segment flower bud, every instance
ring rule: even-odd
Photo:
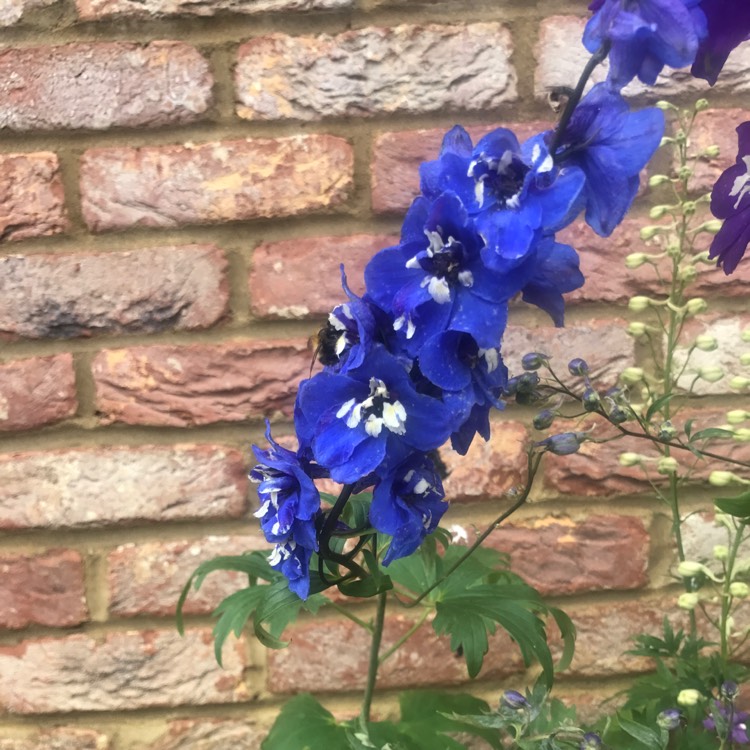
[[[708,109],[709,103],[707,99],[703,98],[697,100],[695,104],[695,111],[698,112]]]
[[[592,388],[588,387],[583,391],[582,402],[585,411],[590,412],[595,411],[599,408],[601,401],[599,394]]]
[[[670,179],[667,175],[660,174],[656,175],[653,175],[649,178],[648,183],[649,187],[657,187],[661,185],[670,181]]]
[[[750,442],[750,428],[738,428],[734,430],[733,439],[737,442]]]
[[[740,690],[736,682],[728,680],[723,682],[719,689],[719,694],[721,698],[732,702],[739,694]]]
[[[740,357],[740,364],[744,366],[750,366],[750,352],[745,352],[747,353],[743,353]]]
[[[747,328],[742,331],[740,335],[742,341],[748,343],[750,343],[750,328]]]
[[[575,358],[568,363],[568,369],[571,375],[576,376],[585,376],[589,372],[589,368],[587,364],[583,359],[579,358]]]
[[[579,750],[600,750],[603,746],[602,741],[598,734],[591,732],[584,735],[579,746]]]
[[[639,338],[645,334],[647,329],[645,324],[639,321],[634,321],[629,323],[626,330],[627,333],[635,338]]]
[[[630,467],[634,466],[639,465],[643,462],[643,456],[639,454],[632,452],[626,452],[619,455],[618,460],[619,464],[624,467]]]
[[[750,418],[750,413],[742,409],[735,409],[737,410],[732,410],[726,413],[727,422],[731,425],[740,424]]]
[[[708,480],[710,485],[717,487],[724,487],[733,483],[735,475],[731,472],[722,470],[715,470],[710,473]]]
[[[724,377],[724,372],[721,367],[714,365],[711,365],[699,368],[697,374],[701,379],[711,383],[717,382]]]
[[[642,368],[636,367],[628,367],[622,372],[620,377],[621,381],[628,385],[634,385],[642,381],[644,377],[644,372]]]
[[[517,711],[525,710],[529,708],[529,704],[526,698],[519,692],[512,690],[506,690],[501,697],[501,705],[506,708]]]
[[[644,241],[648,241],[652,239],[661,232],[665,231],[664,227],[656,225],[646,226],[641,228],[640,233],[640,238]]]
[[[549,428],[553,423],[556,415],[555,412],[549,409],[545,409],[537,414],[533,419],[533,425],[536,430],[543,430]]]
[[[532,352],[523,356],[521,363],[524,370],[529,371],[534,371],[540,369],[548,360],[548,355],[536,352]]]
[[[651,304],[651,300],[647,297],[639,295],[631,298],[628,303],[628,309],[633,312],[642,312],[648,309]]]
[[[664,100],[660,100],[655,103],[655,106],[662,111],[675,110],[678,108],[675,105],[668,101]]]
[[[750,386],[750,379],[743,376],[737,376],[732,378],[729,385],[734,390],[742,390]]]
[[[679,562],[678,571],[679,575],[684,578],[691,578],[701,574],[705,571],[705,566],[695,561],[686,561]]]
[[[691,283],[695,281],[697,277],[698,273],[694,265],[689,265],[684,267],[679,271],[678,276],[680,280],[687,283]]]
[[[649,256],[645,253],[640,252],[636,252],[628,255],[625,259],[625,266],[630,269],[634,269],[638,268],[649,261]]]
[[[678,709],[674,708],[670,708],[662,711],[657,715],[656,722],[659,727],[667,731],[672,731],[680,727],[681,715]]]
[[[657,467],[658,474],[667,475],[675,473],[678,469],[679,465],[676,459],[670,456],[664,456],[658,460]]]
[[[651,208],[649,212],[649,217],[654,220],[660,220],[667,212],[670,206],[662,205],[656,205]]]
[[[706,311],[709,308],[704,298],[693,298],[688,301],[686,306],[688,315],[696,315]]]
[[[684,610],[693,611],[700,601],[698,594],[690,592],[681,594],[678,598],[678,607]]]
[[[719,232],[722,227],[723,223],[720,219],[712,219],[703,223],[697,230],[699,232],[704,232],[715,235]]]
[[[569,455],[578,452],[586,433],[578,432],[568,432],[555,435],[535,444],[543,448],[556,455]]]
[[[670,440],[674,438],[677,434],[676,428],[672,425],[671,421],[667,420],[668,421],[663,422],[660,427],[659,438],[665,440]]]
[[[678,176],[683,180],[689,180],[693,176],[694,172],[690,167],[684,166],[678,170]]]
[[[701,334],[696,337],[694,344],[695,348],[707,352],[713,351],[717,349],[718,345],[716,338],[709,334]]]
[[[677,697],[677,702],[679,705],[688,707],[697,705],[703,698],[701,692],[695,689],[685,689],[680,691]]]
[[[607,417],[611,423],[616,425],[624,422],[628,420],[629,416],[628,412],[627,412],[618,406],[614,406],[608,411]]]
[[[713,548],[713,557],[717,560],[722,561],[727,559],[729,554],[729,548],[725,545],[715,545]]]
[[[735,581],[730,584],[729,588],[729,592],[733,597],[742,599],[747,598],[750,593],[750,587],[747,583],[743,582]]]
[[[720,149],[718,145],[711,145],[704,150],[704,155],[708,158],[713,159],[717,158],[720,154]]]

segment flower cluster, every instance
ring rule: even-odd
[[[523,384],[508,380],[501,349],[510,300],[517,296],[547,312],[558,327],[564,323],[563,295],[580,287],[584,281],[575,249],[557,240],[557,233],[582,214],[594,232],[607,237],[623,219],[638,190],[640,173],[659,145],[664,131],[663,113],[655,107],[633,112],[619,91],[635,76],[652,83],[663,65],[684,66],[695,63],[699,49],[707,48],[703,69],[714,72],[726,45],[717,47],[715,3],[686,0],[595,0],[584,40],[589,49],[611,51],[609,80],[574,98],[556,129],[540,133],[521,144],[512,131],[499,127],[475,143],[460,125],[446,133],[438,158],[420,165],[420,192],[406,215],[398,243],[375,254],[365,269],[366,293],[360,298],[349,289],[342,269],[342,286],[348,300],[333,310],[319,336],[318,357],[323,369],[301,384],[294,408],[298,451],[285,450],[272,442],[269,451],[255,450],[260,463],[250,475],[259,482],[261,527],[276,549],[270,561],[289,578],[291,587],[304,598],[309,592],[309,566],[325,534],[341,522],[323,509],[313,479],[327,477],[350,489],[374,488],[368,523],[392,539],[384,563],[412,553],[437,525],[448,504],[431,453],[449,439],[457,452],[465,454],[476,435],[489,439],[491,409],[503,407],[501,396],[518,392]],[[750,189],[744,182],[732,193],[738,204]]]

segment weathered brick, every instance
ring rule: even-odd
[[[522,424],[515,422],[493,422],[490,440],[486,442],[477,435],[465,457],[460,455],[447,446],[440,450],[440,455],[449,475],[444,482],[446,497],[451,501],[470,501],[489,498],[496,498],[524,481],[526,470],[525,452],[528,439],[528,431]]]
[[[586,21],[584,17],[566,16],[549,16],[540,23],[539,37],[535,52],[537,63],[535,78],[535,93],[538,98],[544,98],[551,88],[562,86],[574,86],[590,56],[580,41]],[[666,67],[653,86],[647,86],[636,80],[623,89],[626,95],[644,95],[653,100],[680,94],[706,94],[706,82],[692,77],[688,68],[676,71]],[[750,88],[750,82],[746,72],[750,63],[750,44],[744,42],[730,57],[714,90],[734,94],[746,93]],[[592,74],[591,81],[595,83],[605,79],[608,66],[606,62]]]
[[[102,333],[150,333],[171,329],[182,330],[209,327],[227,314],[228,303],[227,262],[222,252],[215,246],[153,247],[145,250],[99,254],[42,254],[0,257],[0,334],[32,338],[65,338]]]
[[[12,453],[0,457],[0,528],[61,527],[89,526],[140,521],[237,517],[245,511],[247,487],[243,457],[240,452],[220,446],[207,445],[197,446],[186,445],[169,447],[155,446],[127,447],[20,453]]]
[[[250,0],[202,0],[198,2],[190,0],[107,0],[76,0],[76,6],[80,17],[85,20],[96,20],[115,16],[152,18],[156,16],[191,15],[210,16],[228,13],[254,14],[259,13],[288,11],[333,10],[347,8],[353,6],[353,0]]]
[[[5,555],[0,558],[0,627],[11,629],[20,629],[32,624],[63,627],[78,624],[87,619],[87,608],[85,603],[83,562],[79,553],[72,550],[55,550],[36,555]]]
[[[195,48],[182,42],[158,41],[143,45],[121,42],[79,43],[52,47],[10,48],[0,52],[0,80],[5,81],[0,109],[0,127],[20,131],[82,128],[100,130],[116,127],[138,127],[188,123],[198,120],[210,106],[213,80],[206,60]]]
[[[72,356],[66,353],[49,357],[29,358],[0,364],[0,431],[27,430],[58,422],[74,415],[77,409],[77,400]]]
[[[72,727],[59,727],[54,729],[42,731],[32,736],[12,739],[8,738],[0,739],[0,750],[107,750],[111,747],[109,737],[97,731]]]
[[[188,630],[183,638],[173,629],[162,631],[134,631],[109,633],[101,641],[83,634],[57,639],[28,640],[18,645],[0,647],[0,669],[5,678],[0,685],[0,706],[13,713],[30,714],[56,712],[123,710],[139,708],[238,702],[247,698],[248,693],[242,678],[245,663],[243,642],[231,640],[224,647],[223,669],[216,664],[210,629]]]
[[[0,155],[0,240],[11,241],[58,234],[69,228],[66,215],[64,190],[60,174],[58,157],[53,153],[40,152],[36,153]]]
[[[339,265],[344,263],[349,287],[358,295],[364,292],[364,268],[370,258],[380,250],[397,242],[397,237],[382,235],[354,235],[343,237],[309,237],[264,244],[254,250],[252,265],[248,280],[252,312],[256,317],[290,319],[327,315],[332,308],[346,299],[341,284]]]
[[[568,362],[575,357],[581,357],[589,364],[592,381],[613,385],[622,370],[634,362],[634,342],[625,332],[626,323],[619,319],[592,321],[588,324],[576,323],[563,328],[555,328],[551,326],[535,327],[512,325],[508,327],[503,337],[502,352],[504,361],[513,375],[521,372],[520,360],[525,353],[537,351],[548,355],[553,368],[559,375],[566,375]],[[601,346],[601,341],[606,341],[606,349]]]
[[[252,536],[212,536],[190,541],[160,542],[121,545],[108,555],[110,601],[109,610],[114,615],[126,617],[148,614],[161,616],[174,614],[177,601],[184,585],[200,563],[218,556],[240,555],[250,551],[270,548],[258,533]],[[212,612],[222,599],[247,585],[247,577],[237,572],[219,571],[208,576],[198,592],[192,591],[184,606],[184,613],[203,614]]]
[[[338,691],[361,689],[364,685],[367,672],[369,634],[351,621],[319,619],[313,622],[295,625],[283,636],[291,642],[287,649],[268,651],[268,689],[276,693],[285,693],[320,690],[322,673],[326,675],[326,690]],[[383,664],[378,674],[378,687],[395,688],[456,684],[468,681],[464,659],[450,651],[449,639],[437,637],[429,624],[425,624],[395,655]],[[499,677],[519,671],[523,665],[517,649],[503,633],[492,637],[482,673],[483,678]],[[402,616],[387,617],[382,646],[383,652],[409,629],[413,621]]]
[[[447,128],[438,128],[384,133],[376,137],[373,147],[373,157],[371,165],[372,199],[373,210],[378,213],[405,212],[413,200],[420,193],[419,166],[422,162],[437,158]],[[537,133],[550,128],[552,124],[544,120],[519,123],[498,123],[494,125],[473,126],[466,129],[475,143],[484,135],[497,127],[506,127],[512,130],[521,142]]]
[[[731,545],[727,529],[723,525],[714,523],[713,512],[705,513],[691,513],[682,522],[682,537],[684,553],[687,560],[698,561],[707,565],[718,574],[722,574],[722,563],[715,558],[713,554],[714,547],[720,545],[727,546]],[[750,540],[745,539],[739,549],[738,560],[747,559],[750,554]],[[730,489],[722,493],[731,496],[739,493]]]
[[[178,720],[170,723],[168,732],[146,747],[150,750],[229,750],[260,750],[260,744],[267,732],[267,728],[260,728],[248,722],[225,719],[215,719],[211,720]]]
[[[47,7],[59,2],[59,0],[5,0],[0,8],[0,27],[6,27],[11,26],[23,20],[25,15],[29,12],[37,9]]]
[[[96,404],[104,422],[177,426],[208,424],[223,421],[235,422],[283,412],[290,415],[299,380],[309,375],[312,354],[306,342],[295,340],[233,342],[219,345],[156,346],[104,351],[95,357],[92,367],[96,384]]]
[[[347,140],[327,135],[299,135],[280,139],[251,139],[221,142],[130,148],[93,149],[86,152],[81,162],[82,215],[91,230],[100,231],[129,228],[133,226],[162,227],[288,216],[335,208],[346,200],[353,184],[353,151]]]
[[[513,49],[509,30],[498,23],[476,23],[463,26],[405,25],[389,28],[374,27],[349,31],[336,36],[295,37],[277,34],[254,38],[240,47],[235,75],[239,115],[244,118],[265,120],[284,119],[314,120],[334,116],[364,116],[395,113],[419,113],[456,110],[485,110],[516,99],[516,73],[509,60]]]
[[[598,590],[623,590],[639,588],[646,585],[649,554],[649,535],[640,518],[612,515],[594,515],[578,522],[568,517],[548,517],[522,523],[501,526],[488,538],[486,545],[510,555],[512,570],[545,595],[563,595]]]

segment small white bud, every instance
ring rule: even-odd
[[[700,226],[697,231],[700,232],[705,232],[711,234],[717,234],[722,227],[723,223],[720,219],[713,219],[708,221],[707,221]]]
[[[656,107],[662,111],[675,110],[678,108],[670,102],[664,100],[660,100],[655,103]]]
[[[712,159],[717,158],[720,154],[720,149],[718,145],[711,145],[704,150],[704,155],[708,158]]]
[[[623,382],[628,385],[634,385],[642,381],[644,377],[644,372],[642,368],[638,367],[628,367],[622,372],[620,377]]]
[[[679,575],[684,578],[691,578],[705,572],[705,566],[695,561],[686,561],[679,562],[678,571]]]
[[[696,337],[694,344],[695,348],[707,352],[713,351],[718,348],[718,344],[716,338],[709,334],[701,334]]]
[[[734,376],[730,381],[729,386],[734,390],[742,390],[750,386],[750,379],[743,376]]]
[[[657,187],[670,181],[670,179],[667,175],[659,174],[657,175],[653,175],[649,178],[648,183],[649,187]]]
[[[619,455],[618,460],[619,464],[624,467],[630,467],[634,466],[639,465],[643,462],[643,457],[639,454],[632,452],[626,452]]]
[[[715,470],[710,473],[708,480],[710,485],[717,487],[724,487],[734,483],[734,475],[732,472],[720,470]]]
[[[695,104],[695,111],[698,112],[708,109],[709,103],[707,99],[703,98],[697,100]]]
[[[698,374],[701,379],[711,383],[717,382],[724,377],[724,372],[721,367],[714,365],[704,366],[698,369]]]
[[[704,312],[709,308],[704,298],[693,298],[688,301],[686,306],[688,315],[696,315],[700,313]]]
[[[640,238],[644,241],[648,241],[654,238],[658,234],[666,230],[666,227],[656,226],[646,226],[641,228],[640,233]]]
[[[750,442],[750,428],[738,428],[734,430],[733,439],[737,442]]]
[[[678,469],[679,465],[676,459],[670,456],[665,456],[660,458],[657,464],[657,470],[659,474],[666,475],[675,473]]]
[[[662,218],[668,211],[669,207],[665,205],[656,205],[651,208],[649,212],[649,217],[654,220],[658,220]]]
[[[750,588],[747,583],[736,581],[731,583],[729,589],[730,594],[734,597],[743,599],[748,597],[750,594]]]
[[[744,366],[750,366],[750,352],[744,352],[740,357],[740,364]]]
[[[746,329],[744,329],[741,333],[741,339],[743,342],[750,343],[750,328]]]
[[[638,252],[627,255],[625,259],[625,266],[630,269],[634,269],[638,268],[648,262],[649,257],[646,253]]]
[[[713,549],[713,555],[716,560],[722,561],[727,559],[729,554],[728,546],[724,545],[715,545]]]
[[[646,334],[646,325],[639,321],[635,321],[628,324],[626,331],[627,333],[635,338],[639,338]]]
[[[737,410],[732,410],[726,413],[727,422],[732,425],[740,424],[750,418],[750,413],[742,409],[735,409]]]
[[[676,701],[679,705],[687,707],[697,705],[703,698],[701,692],[695,689],[684,689],[679,692]]]
[[[651,305],[651,301],[648,297],[639,295],[631,298],[628,303],[628,307],[630,311],[637,312],[642,312],[648,309]]]
[[[697,277],[698,273],[694,265],[689,265],[684,267],[679,271],[678,275],[680,280],[688,283],[692,283]]]
[[[692,593],[684,593],[678,597],[678,606],[682,609],[691,611],[697,606],[699,602],[699,598],[698,594],[690,592]]]

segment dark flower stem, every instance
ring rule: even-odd
[[[379,655],[383,632],[387,599],[387,592],[381,592],[378,596],[376,614],[372,634],[367,678],[360,716],[360,721],[363,731],[367,734],[367,725],[370,720],[371,707],[376,683],[378,668],[380,663]]]
[[[567,102],[564,110],[557,127],[555,130],[549,152],[555,158],[557,150],[561,144],[566,130],[575,109],[583,95],[585,87],[589,79],[596,67],[604,61],[608,55],[612,44],[607,40],[591,57],[584,68],[574,90]]]

